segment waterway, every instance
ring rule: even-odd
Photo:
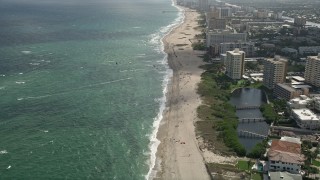
[[[258,89],[250,88],[242,88],[234,91],[230,100],[230,103],[235,106],[261,106],[262,104],[267,102],[267,99],[265,94],[262,90]],[[251,123],[246,122],[242,123],[243,122],[239,122],[238,128],[237,131],[247,131],[258,134],[263,135],[267,135],[268,133],[269,125],[265,122],[249,122]],[[239,118],[239,119],[244,118],[263,118],[261,111],[258,109],[246,109],[244,110],[237,110],[236,113]],[[245,137],[239,137],[240,142],[242,143],[247,151],[248,152],[250,152],[253,147],[258,143],[262,141],[262,139]]]

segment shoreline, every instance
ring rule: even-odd
[[[173,73],[171,78],[167,87],[166,100],[166,106],[163,112],[163,119],[161,120],[157,135],[157,138],[160,142],[156,154],[156,163],[151,174],[154,175],[148,178],[157,179],[210,179],[205,166],[205,162],[199,147],[197,138],[195,132],[195,122],[198,120],[197,115],[197,107],[201,104],[201,100],[197,92],[197,86],[201,79],[201,74],[205,71],[198,66],[205,64],[199,56],[204,53],[200,51],[193,51],[191,43],[195,35],[202,33],[194,27],[198,27],[197,18],[200,16],[198,12],[191,11],[187,8],[174,5],[178,8],[182,9],[184,16],[183,22],[171,30],[162,40],[164,47],[164,51],[167,55],[168,64]]]

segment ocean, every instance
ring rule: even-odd
[[[166,86],[172,74],[168,66],[161,39],[175,26],[183,20],[183,16],[170,0],[6,0],[0,0],[0,179],[145,179],[150,177],[152,168],[155,163],[155,154],[159,141],[155,138],[165,105]]]

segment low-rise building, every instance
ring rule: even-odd
[[[314,105],[314,109],[319,112],[320,112],[320,97],[314,97],[313,99]]]
[[[310,86],[306,85],[297,85],[285,84],[277,83],[274,89],[274,94],[276,97],[284,99],[288,101],[289,100],[300,96],[301,95],[307,95],[309,94],[309,90]]]
[[[292,114],[292,116],[296,122],[299,127],[305,129],[309,129],[313,130],[318,129],[320,128],[320,120],[318,116],[313,112],[310,109],[304,108],[300,109],[293,109],[291,110]]]
[[[302,55],[313,55],[319,53],[320,53],[320,46],[302,46],[298,48],[299,54]]]
[[[310,103],[311,105],[312,99],[304,95],[301,95],[300,97],[292,99],[291,100],[287,102],[287,106],[291,109],[298,109],[307,108],[307,107]]]
[[[253,73],[249,74],[249,75],[251,79],[252,80],[256,82],[262,82],[263,80],[263,73]]]
[[[297,50],[293,48],[289,48],[285,47],[287,48],[282,48],[281,51],[282,53],[288,56],[296,57],[298,54],[298,50]]]
[[[290,142],[282,140],[272,140],[271,146],[267,153],[269,161],[269,171],[286,171],[295,174],[299,174],[301,170],[301,165],[305,164],[304,163],[305,158],[304,157],[301,153],[301,144],[293,142]]]

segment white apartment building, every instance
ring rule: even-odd
[[[245,52],[238,49],[233,50],[235,51],[227,51],[226,53],[227,57],[226,58],[226,75],[233,79],[241,79],[243,74],[244,74],[244,66]]]
[[[319,52],[318,56],[308,56],[305,68],[305,80],[306,82],[311,84],[317,87],[320,87],[320,54]]]
[[[320,120],[318,116],[309,109],[305,108],[301,108],[303,109],[292,109],[292,116],[295,120],[297,124],[300,128],[306,129],[310,129],[314,130],[315,129],[319,129],[320,127]]]
[[[219,46],[219,54],[223,53],[222,54],[232,50],[238,48],[246,53],[246,57],[253,57],[255,54],[255,48],[254,43],[248,42],[227,42],[225,43],[220,43]]]
[[[209,31],[208,30],[206,39],[207,41],[207,47],[209,47],[216,44],[228,42],[238,42],[240,41],[245,42],[246,40],[247,34],[245,33],[235,33],[228,31]]]
[[[283,59],[276,55],[274,59],[266,59],[264,62],[264,70],[263,83],[267,88],[272,89],[274,88],[276,84],[280,83],[284,83],[285,81],[287,70],[287,60]]]

